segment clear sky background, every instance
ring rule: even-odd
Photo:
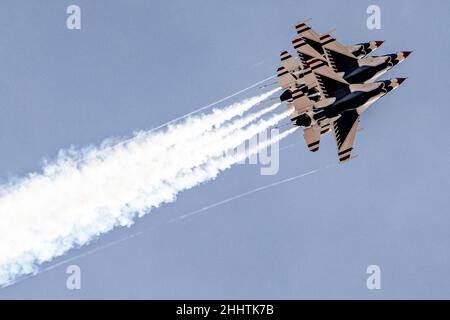
[[[418,1],[237,1],[171,1],[5,0],[0,3],[0,181],[39,170],[43,158],[53,158],[61,148],[100,143],[104,138],[127,136],[135,130],[149,129],[230,94],[273,74],[278,65],[279,52],[290,48],[294,23],[312,17],[311,27],[322,33],[336,27],[335,37],[344,44],[375,40],[386,40],[377,55],[412,49],[413,55],[383,77],[408,76],[404,85],[378,102],[362,116],[361,126],[366,129],[357,135],[354,153],[360,157],[346,165],[333,167],[267,191],[260,192],[174,223],[168,221],[209,204],[265,184],[337,162],[336,149],[331,134],[323,138],[320,153],[308,153],[300,130],[282,142],[281,146],[299,142],[297,146],[281,151],[280,172],[274,176],[261,176],[257,165],[239,165],[224,173],[216,180],[180,194],[177,201],[152,212],[130,228],[117,229],[88,246],[73,250],[45,267],[75,256],[72,261],[0,291],[0,298],[55,298],[59,299],[96,298],[282,298],[293,299],[316,298],[450,298],[450,177],[449,128],[450,106],[448,100],[450,1]],[[78,4],[82,11],[82,31],[66,30],[66,9],[69,4]],[[78,264],[82,272],[82,290],[66,290],[66,266]],[[368,30],[366,9],[371,3],[381,6],[382,30]],[[366,268],[373,263],[381,267],[381,290],[368,290]],[[113,246],[96,250],[137,232],[142,234]],[[255,90],[235,98],[240,99],[259,93]]]

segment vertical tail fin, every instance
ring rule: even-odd
[[[299,61],[295,60],[287,51],[283,51],[280,55],[281,64],[284,68],[290,72],[295,71],[301,70],[302,66]]]
[[[321,54],[307,43],[304,39],[300,37],[297,37],[292,40],[292,44],[298,55],[302,64],[304,68],[305,66],[307,61],[311,60],[312,59],[319,59],[323,61],[325,61],[325,60]]]
[[[285,89],[295,85],[296,81],[298,80],[297,77],[282,66],[277,69],[277,78],[279,86]]]
[[[301,37],[312,47],[320,54],[324,54],[323,49],[320,40],[320,35],[318,34],[305,23],[307,22],[298,23],[295,27],[298,35]]]
[[[357,59],[355,55],[346,47],[340,43],[328,33],[320,37],[320,39],[322,46],[326,49],[330,49],[335,51],[341,54],[346,55],[355,59]]]
[[[321,128],[317,124],[310,127],[304,129],[304,138],[309,150],[312,152],[315,152],[319,150],[320,139],[321,135]]]
[[[344,72],[344,74],[348,74],[355,70],[355,69],[359,67],[358,63],[358,59],[349,49],[338,42],[330,34],[327,34],[321,37],[321,39],[325,53],[330,65],[335,72]]]
[[[295,27],[297,34],[301,35],[304,34],[310,35],[310,36],[315,38],[319,38],[319,36],[314,30],[310,28],[307,24],[311,19],[306,19],[308,20],[305,20],[296,24]]]

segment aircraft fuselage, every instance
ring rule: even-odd
[[[355,91],[339,99],[327,106],[318,109],[314,109],[309,112],[304,113],[292,120],[296,125],[308,127],[313,123],[321,122],[325,119],[332,119],[337,117],[344,112],[348,110],[360,109],[359,114],[377,100],[386,94],[390,90],[386,88],[386,84],[382,82],[372,84],[375,88],[368,91]]]
[[[349,83],[360,83],[369,82],[374,80],[378,78],[389,70],[401,61],[397,59],[397,54],[390,54],[385,56],[375,58],[381,58],[379,64],[376,63],[372,65],[364,65],[360,66],[346,75],[344,75],[344,79]]]

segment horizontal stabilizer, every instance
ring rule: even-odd
[[[321,127],[317,125],[315,125],[304,129],[304,138],[309,150],[312,152],[315,152],[319,150],[320,139],[321,133]]]
[[[299,36],[303,38],[306,43],[308,44],[313,48],[320,54],[324,54],[323,48],[320,41],[320,35],[311,28],[304,22],[303,22],[296,25],[296,30]]]
[[[287,51],[283,51],[280,55],[281,64],[284,68],[290,72],[301,70],[302,67],[301,66],[300,62],[294,59]]]
[[[315,59],[313,58],[319,59],[325,62],[326,62],[326,59],[316,50],[310,45],[306,43],[304,39],[300,37],[297,37],[292,40],[292,44],[298,55],[304,67],[308,60]]]
[[[283,67],[279,67],[277,70],[277,79],[279,86],[285,89],[290,87],[294,85],[298,79],[295,75],[291,73]]]
[[[338,156],[341,163],[351,160],[351,154],[359,122],[359,114],[354,110],[350,110],[344,112],[337,120],[333,121],[333,128],[334,136],[337,147]]]

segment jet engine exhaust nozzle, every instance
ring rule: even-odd
[[[308,127],[311,125],[311,117],[306,114],[301,114],[300,116],[294,119],[293,120],[295,124],[295,125],[299,126]]]

